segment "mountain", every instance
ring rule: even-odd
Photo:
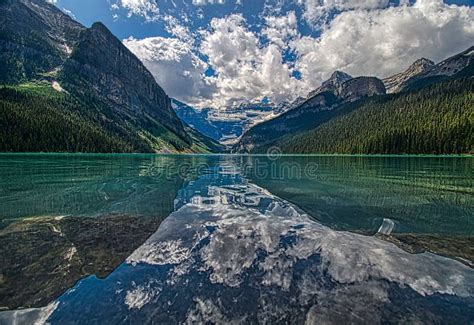
[[[431,69],[425,73],[422,77],[445,76],[452,76],[459,73],[462,70],[469,66],[472,66],[474,59],[474,46],[471,46],[470,48],[443,61],[437,64]]]
[[[285,153],[309,154],[314,153],[381,154],[462,154],[474,152],[474,108],[472,95],[474,91],[474,52],[470,49],[452,57],[436,65],[431,65],[427,62],[417,62],[427,67],[424,72],[405,78],[409,73],[399,74],[398,80],[405,80],[399,92],[386,95],[381,81],[375,78],[355,78],[345,82],[335,91],[321,93],[280,117],[257,126],[248,131],[234,150],[244,152],[263,153],[271,147],[278,147]],[[396,82],[387,85],[393,89]]]
[[[179,118],[185,123],[196,130],[197,130],[208,137],[218,141],[222,138],[222,132],[219,128],[212,124],[208,117],[210,113],[210,108],[201,109],[197,109],[179,101],[175,99],[172,99],[172,106],[176,113]]]
[[[472,103],[472,95],[474,91],[474,81],[472,77],[452,80],[446,80],[439,83],[432,84],[414,92],[402,93],[386,97],[376,97],[365,100],[352,107],[346,106],[342,108],[339,115],[335,116],[330,120],[307,132],[283,139],[278,145],[283,152],[303,154],[316,153],[371,154],[463,154],[474,153],[474,107]]]
[[[335,71],[328,80],[324,81],[320,87],[313,91],[309,94],[309,97],[313,97],[319,93],[326,91],[333,91],[337,89],[345,82],[349,80],[353,79],[353,77],[343,72],[339,71]]]
[[[0,40],[1,55],[0,63],[3,68],[0,83],[8,86],[3,93],[5,97],[0,98],[4,111],[0,122],[2,126],[13,118],[5,113],[14,114],[19,119],[14,134],[37,138],[42,145],[37,148],[32,144],[24,149],[18,144],[19,140],[10,135],[3,140],[0,149],[4,151],[23,150],[40,151],[79,151],[86,150],[96,152],[194,152],[209,151],[210,148],[201,148],[209,140],[186,127],[177,116],[171,105],[171,100],[138,58],[134,55],[101,23],[95,23],[89,28],[84,27],[44,0],[3,0],[0,4],[1,19]],[[71,121],[100,132],[107,143],[97,140],[95,145],[90,141],[84,144],[85,138],[84,129],[70,128],[73,134],[55,135],[65,141],[63,146],[50,135],[54,130],[45,130],[40,123],[30,123],[34,110],[21,110],[25,103],[32,100],[43,103],[50,113],[55,112],[52,119],[45,111],[35,112],[39,121],[49,122],[54,119],[54,125],[67,124]],[[19,128],[28,124],[28,135]],[[51,145],[48,149],[48,140]]]
[[[401,91],[405,85],[407,81],[414,77],[422,74],[427,72],[432,69],[435,64],[433,61],[423,58],[416,61],[405,71],[397,74],[391,77],[384,79],[383,81],[387,90],[387,93],[395,93]]]
[[[472,64],[474,53],[474,45],[468,49],[445,60],[435,65],[432,61],[423,58],[416,61],[405,71],[391,77],[384,79],[384,82],[388,93],[394,93],[419,88],[431,83],[438,82],[454,75]]]
[[[0,5],[0,83],[7,84],[27,81],[41,74],[50,72],[61,65],[68,56],[85,27],[75,21],[56,7],[43,0],[1,0]]]
[[[318,88],[323,92],[315,91],[300,105],[273,119],[260,124],[252,128],[244,134],[238,144],[234,146],[233,151],[240,152],[264,152],[270,147],[277,143],[281,139],[288,136],[309,130],[331,119],[339,113],[339,109],[343,104],[352,102],[358,99],[371,96],[385,94],[385,88],[382,81],[374,77],[359,77],[355,78],[345,75],[347,79],[345,82],[333,82],[331,79],[324,83],[327,86]],[[336,73],[331,78],[335,79]]]
[[[233,107],[218,109],[197,109],[173,99],[173,106],[179,118],[184,122],[208,137],[227,145],[234,145],[245,132],[253,126],[275,117],[291,109],[293,104],[286,102],[276,105],[260,103],[248,103]]]

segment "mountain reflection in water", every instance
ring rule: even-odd
[[[175,210],[152,236],[129,256],[125,262],[104,280],[91,276],[81,281],[73,288],[45,308],[1,313],[0,322],[46,320],[54,324],[77,323],[91,324],[122,323],[300,323],[315,324],[335,323],[450,323],[469,324],[474,320],[474,270],[457,261],[429,253],[410,254],[391,243],[372,236],[366,236],[344,231],[336,231],[315,221],[297,207],[244,178],[241,170],[229,160],[222,163],[203,174],[180,190],[174,204]]]

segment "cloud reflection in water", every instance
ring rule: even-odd
[[[241,323],[258,322],[337,323],[341,322],[370,323],[427,321],[468,322],[473,319],[474,291],[474,270],[456,261],[428,253],[412,255],[392,244],[373,237],[332,230],[316,222],[298,208],[244,179],[237,173],[209,173],[190,183],[180,191],[175,202],[176,211],[164,221],[157,232],[130,256],[124,264],[104,281],[91,277],[84,280],[58,300],[59,305],[48,319],[54,323],[72,321],[95,321],[103,323],[151,322],[182,323]]]

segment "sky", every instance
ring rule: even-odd
[[[88,27],[95,21],[102,21],[135,54],[142,60],[168,95],[197,108],[226,108],[250,102],[269,101],[276,104],[291,101],[314,90],[337,69],[355,76],[376,76],[383,78],[405,70],[413,62],[422,57],[438,62],[474,45],[474,0],[242,0],[48,0]]]

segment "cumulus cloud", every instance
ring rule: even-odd
[[[262,30],[262,34],[267,37],[269,41],[281,47],[286,46],[288,41],[293,38],[299,35],[297,23],[297,17],[294,11],[290,11],[287,16],[274,17],[276,16],[268,16],[264,18],[266,23],[266,27]]]
[[[140,40],[132,38],[124,40],[124,44],[136,55],[140,58],[153,75],[160,86],[164,88],[168,95],[179,100],[196,106],[210,104],[209,100],[216,91],[216,88],[212,79],[205,77],[204,72],[208,69],[208,65],[195,54],[189,44],[176,38],[153,37]]]
[[[419,0],[412,6],[403,6],[367,11],[363,10],[349,11],[340,14],[327,26],[322,31],[321,36],[317,39],[306,37],[295,40],[292,45],[298,54],[299,59],[296,65],[297,69],[302,72],[304,78],[313,88],[330,75],[334,70],[339,69],[354,75],[375,75],[382,78],[401,71],[418,58],[425,57],[439,61],[472,45],[474,38],[474,9],[464,6],[446,5],[440,0]]]
[[[236,105],[240,102],[267,97],[272,101],[279,102],[283,100],[293,91],[297,88],[297,80],[291,76],[293,71],[283,60],[279,46],[273,42],[265,46],[261,44],[259,37],[246,26],[246,22],[242,15],[232,15],[225,18],[211,20],[211,30],[204,32],[200,51],[209,58],[209,63],[217,73],[216,81],[218,92],[215,97],[215,102],[220,106]],[[271,38],[278,38],[277,34],[286,37],[285,28],[281,28],[280,21],[274,20],[267,33]]]
[[[259,100],[266,97],[276,103],[305,95],[316,88],[336,70],[342,70],[352,75],[374,75],[382,78],[402,71],[417,59],[424,57],[438,61],[472,46],[474,38],[474,8],[468,6],[448,5],[441,0],[417,0],[412,6],[406,2],[399,6],[389,6],[387,0],[356,1],[352,0],[297,0],[305,9],[303,16],[295,11],[290,11],[263,16],[259,26],[251,26],[242,14],[231,14],[222,18],[212,18],[206,29],[192,30],[186,24],[171,16],[163,16],[168,30],[174,37],[170,39],[158,37],[141,40],[129,39],[124,42],[149,68],[159,83],[172,96],[194,106],[219,108],[238,105],[244,102]],[[321,12],[338,11],[334,17],[322,26],[317,36],[301,35],[298,27],[302,19],[307,19],[310,8]],[[301,73],[301,81],[294,78],[295,72]],[[293,55],[293,60],[286,60],[288,52]],[[130,4],[133,0],[121,0]],[[147,1],[139,0],[139,5]],[[213,73],[205,75],[210,69]]]

